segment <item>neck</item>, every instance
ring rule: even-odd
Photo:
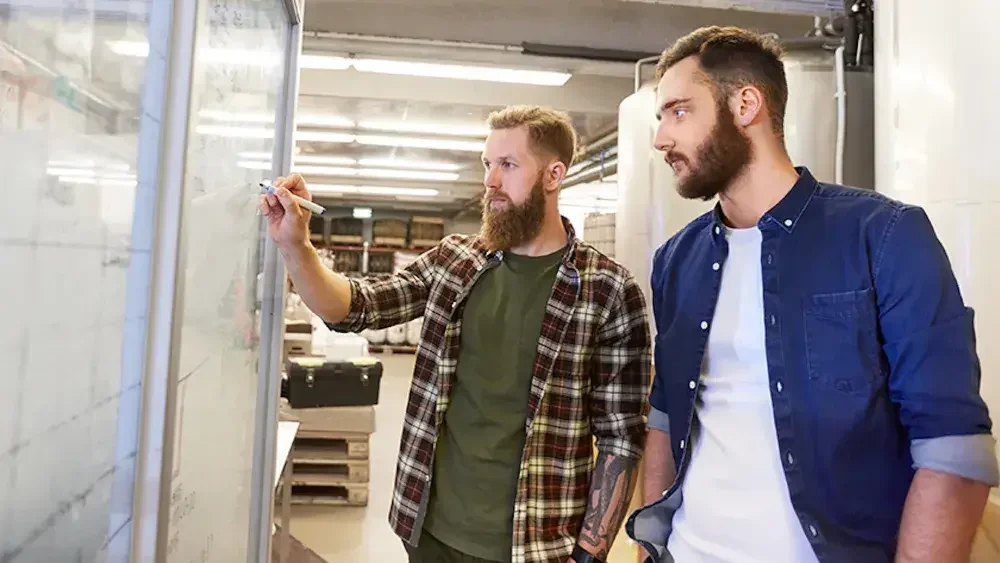
[[[513,254],[531,257],[545,256],[553,253],[566,246],[568,233],[558,212],[546,214],[542,227],[538,235],[530,241],[522,245],[509,249]]]
[[[757,225],[762,216],[784,198],[798,180],[798,174],[784,150],[771,150],[757,151],[756,156],[720,196],[720,204],[726,220],[733,228],[749,228]]]

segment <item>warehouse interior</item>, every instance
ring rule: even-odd
[[[790,154],[824,180],[873,190],[926,207],[976,318],[985,400],[1000,413],[1000,355],[988,344],[1000,335],[1000,303],[990,291],[999,260],[989,242],[1000,208],[993,157],[1000,110],[990,101],[1000,94],[999,62],[988,27],[1000,12],[991,0],[970,0],[943,10],[930,0],[878,2],[874,20],[848,17],[873,2],[710,0],[424,0],[96,1],[82,4],[0,0],[0,156],[11,187],[0,213],[0,310],[7,319],[0,331],[0,387],[0,491],[0,561],[288,561],[374,563],[407,559],[387,520],[421,322],[355,335],[335,335],[297,298],[255,211],[258,183],[288,171],[301,174],[324,211],[310,220],[310,238],[330,269],[355,277],[396,273],[447,235],[479,233],[483,187],[482,151],[489,112],[517,103],[550,106],[569,113],[580,137],[578,154],[559,195],[561,209],[582,239],[631,269],[648,295],[651,253],[673,233],[711,205],[677,198],[670,169],[651,145],[655,57],[675,39],[703,25],[736,25],[774,34],[786,45],[790,95],[786,130]],[[317,404],[300,377],[323,359],[342,361],[360,356],[379,366],[359,396],[336,406]],[[1000,492],[993,491],[972,561],[986,563],[1000,557]],[[639,562],[638,548],[621,532],[608,563]]]

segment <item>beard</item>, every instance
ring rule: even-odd
[[[483,196],[482,224],[480,237],[490,251],[506,250],[520,246],[534,239],[541,231],[546,210],[545,206],[546,202],[541,172],[539,174],[527,200],[519,205],[515,205],[505,194],[497,193],[492,196],[488,193]],[[498,200],[508,202],[504,208],[494,209],[490,203]]]
[[[682,161],[687,171],[687,176],[679,179],[676,188],[679,195],[686,199],[697,199],[708,201],[722,193],[745,168],[751,160],[752,152],[750,141],[746,136],[735,124],[733,114],[725,102],[717,104],[717,121],[708,137],[697,149],[697,161],[693,163],[686,157],[678,153],[667,153],[668,160],[678,159]]]

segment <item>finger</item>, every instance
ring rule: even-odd
[[[287,178],[285,187],[292,193],[298,196],[311,201],[312,197],[307,188],[303,177],[300,174],[294,173]]]
[[[279,188],[277,191],[277,197],[280,204],[286,212],[293,213],[297,215],[301,215],[301,211],[297,202],[292,199],[291,194],[286,188]]]
[[[258,208],[261,213],[267,217],[270,213],[270,207],[267,203],[266,198],[260,198],[258,204]]]
[[[280,204],[276,195],[270,193],[265,196],[267,201],[268,205],[272,207],[279,207]]]

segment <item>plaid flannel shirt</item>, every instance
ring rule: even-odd
[[[544,315],[533,372],[528,416],[525,423],[527,438],[520,466],[514,509],[512,563],[566,563],[579,535],[587,505],[594,460],[594,438],[600,452],[639,459],[645,440],[645,412],[651,365],[651,346],[645,299],[631,275],[620,265],[576,238],[569,221],[564,221],[570,237]],[[332,329],[343,332],[386,328],[423,316],[423,326],[403,428],[389,520],[396,533],[411,546],[418,542],[428,501],[436,441],[449,403],[450,392],[460,353],[460,335],[465,299],[482,274],[502,262],[503,252],[489,252],[477,237],[449,236],[399,273],[351,281],[352,301],[348,317]]]

